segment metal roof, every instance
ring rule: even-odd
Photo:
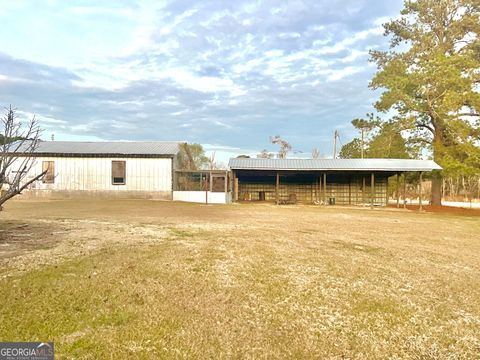
[[[229,162],[230,169],[235,170],[286,170],[309,171],[322,171],[326,170],[335,171],[390,171],[394,172],[399,171],[422,171],[441,170],[442,168],[432,160],[391,159],[269,159],[247,158],[232,158]]]
[[[124,141],[98,142],[59,141],[40,141],[34,153],[38,155],[43,154],[68,155],[117,155],[154,156],[175,156],[179,151],[179,142],[128,142]],[[12,144],[11,149],[15,148],[15,144]],[[21,147],[18,152],[23,152]]]

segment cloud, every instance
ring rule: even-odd
[[[368,49],[387,46],[380,24],[400,11],[402,0],[387,2],[378,0],[278,1],[156,1],[136,1],[69,4],[64,2],[45,3],[34,8],[27,2],[15,2],[16,17],[0,11],[3,26],[0,30],[4,53],[0,53],[0,97],[4,105],[11,103],[28,114],[37,114],[48,132],[56,132],[71,138],[186,140],[236,149],[241,153],[268,147],[269,135],[279,134],[294,142],[295,147],[307,153],[315,146],[326,154],[330,148],[330,134],[334,128],[344,128],[352,119],[370,111],[373,95],[367,87],[374,70],[368,63]],[[346,143],[354,131],[347,128],[343,134]]]

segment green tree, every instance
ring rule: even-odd
[[[417,147],[410,144],[403,138],[399,124],[394,121],[389,121],[379,124],[378,122],[375,126],[379,129],[375,133],[370,135],[364,142],[364,158],[411,158],[416,157],[418,152]],[[351,141],[343,146],[340,152],[340,158],[361,158],[362,142],[360,138],[355,138]]]
[[[367,157],[366,152],[366,147],[370,139],[373,130],[380,126],[381,123],[381,119],[372,113],[367,113],[367,119],[359,118],[353,119],[351,123],[359,132],[360,138],[355,138],[350,142],[342,146],[339,156],[341,158],[362,158]]]
[[[409,150],[406,140],[401,136],[401,130],[396,122],[390,121],[382,124],[380,129],[368,144],[367,157],[372,158],[384,158],[407,159],[412,157],[412,149]]]
[[[360,118],[352,120],[352,124],[355,128],[359,130],[360,134],[360,148],[361,154],[360,158],[365,157],[365,143],[369,136],[370,132],[379,126],[381,122],[380,118],[372,113],[367,113],[367,119],[362,119]]]
[[[339,158],[346,159],[352,159],[361,158],[362,152],[361,148],[362,144],[361,140],[357,138],[354,138],[351,142],[344,144],[341,149],[339,154]]]
[[[179,153],[177,156],[177,168],[181,170],[195,170],[207,168],[211,160],[206,156],[202,145],[195,143],[190,144],[186,143],[181,144]]]
[[[478,91],[480,80],[480,42],[479,38],[480,24],[480,2],[476,0],[418,0],[406,2],[399,18],[384,24],[386,36],[391,36],[389,51],[371,51],[371,59],[378,65],[378,71],[370,83],[372,90],[383,89],[383,93],[375,106],[378,111],[395,110],[402,121],[406,121],[414,136],[431,150],[434,160],[448,170],[457,167],[468,167],[471,172],[479,172],[479,150],[477,145],[480,138],[479,123],[480,95]],[[441,172],[435,172],[432,177],[432,204],[437,205],[441,204]]]

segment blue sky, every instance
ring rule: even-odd
[[[256,153],[265,148],[275,151],[275,146],[269,144],[269,136],[278,134],[290,141],[300,156],[309,156],[315,146],[326,156],[331,155],[331,140],[334,129],[340,129],[342,143],[348,141],[356,134],[349,121],[370,111],[378,95],[367,88],[376,66],[368,62],[368,50],[389,47],[381,24],[398,14],[402,6],[402,0],[222,1],[67,1],[3,0],[0,9],[0,105],[12,104],[24,118],[37,115],[48,139],[53,132],[57,140],[183,140],[202,143],[208,150],[216,150],[220,160],[243,153]]]

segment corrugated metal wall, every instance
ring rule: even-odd
[[[168,158],[97,158],[75,157],[39,157],[35,159],[35,165],[29,173],[27,177],[31,178],[42,172],[42,161],[53,161],[55,164],[55,178],[53,184],[45,184],[41,182],[37,182],[33,184],[33,188],[43,190],[76,191],[80,190],[91,191],[146,191],[150,192],[161,191],[172,192],[172,159]],[[126,161],[126,180],[124,185],[112,185],[112,161]],[[14,164],[11,169],[16,169]]]

